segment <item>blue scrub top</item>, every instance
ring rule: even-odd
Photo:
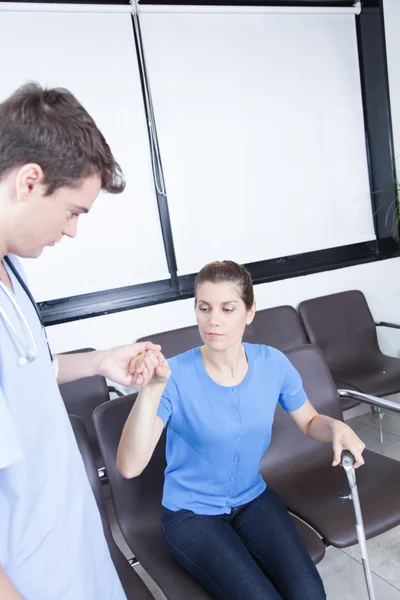
[[[100,516],[55,378],[43,330],[34,308],[13,274],[9,272],[17,301],[31,329],[38,347],[38,358],[24,367],[17,366],[18,357],[22,354],[0,313],[0,564],[23,597],[29,600],[127,600],[111,559],[103,532]],[[0,305],[24,340],[25,335],[15,307],[0,288]],[[14,264],[20,270],[16,257],[10,257]]]
[[[166,454],[167,463],[162,504],[172,511],[187,509],[199,514],[217,515],[231,512],[231,508],[250,502],[263,492],[267,486],[259,472],[261,459],[270,444],[272,425],[278,401],[286,411],[294,411],[301,407],[307,399],[300,376],[285,355],[276,349],[262,345],[243,343],[249,364],[247,374],[241,383],[233,387],[219,385],[212,380],[205,369],[200,347],[170,359],[171,375],[159,405],[158,416],[168,425]]]

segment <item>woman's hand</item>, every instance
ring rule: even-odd
[[[341,455],[344,450],[348,450],[355,458],[354,468],[358,468],[364,464],[364,460],[362,454],[365,448],[365,444],[362,441],[350,427],[341,421],[335,421],[332,428],[333,438],[333,447],[334,455],[333,466],[338,466],[341,462]]]
[[[167,361],[160,351],[148,350],[133,358],[130,364],[129,370],[132,373],[134,385],[141,388],[155,385],[166,384],[170,376],[170,369]]]
[[[334,457],[333,466],[338,466],[341,462],[341,455],[344,450],[350,451],[355,458],[354,468],[358,468],[364,464],[362,453],[366,446],[350,427],[343,422],[324,415],[319,415],[308,399],[300,408],[289,413],[292,418],[302,432],[317,441],[333,443]]]

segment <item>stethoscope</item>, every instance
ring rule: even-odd
[[[25,335],[25,339],[22,338],[7,315],[2,307],[0,307],[0,314],[7,325],[14,338],[14,340],[19,348],[20,352],[17,362],[18,366],[24,366],[32,362],[37,358],[38,352],[37,345],[28,323],[13,294],[4,283],[0,279],[0,287],[6,295],[15,309],[22,325]],[[40,312],[34,299],[29,289],[15,267],[7,255],[4,259],[8,266],[26,294],[34,307],[40,323],[44,331],[44,326]],[[47,343],[51,360],[52,356],[48,341]]]

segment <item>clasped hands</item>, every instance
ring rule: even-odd
[[[167,362],[161,351],[161,346],[148,342],[141,342],[137,343],[116,347],[106,351],[98,352],[99,358],[97,369],[98,374],[124,386],[129,387],[138,387],[142,388],[150,384],[165,384],[168,380],[170,373],[169,367]]]

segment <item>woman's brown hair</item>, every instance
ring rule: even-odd
[[[228,282],[236,286],[245,305],[248,311],[252,308],[254,303],[254,295],[253,286],[250,274],[243,266],[234,261],[215,261],[204,266],[197,275],[195,281],[195,297],[197,303],[197,290],[200,285],[206,282],[218,283],[221,282]]]

